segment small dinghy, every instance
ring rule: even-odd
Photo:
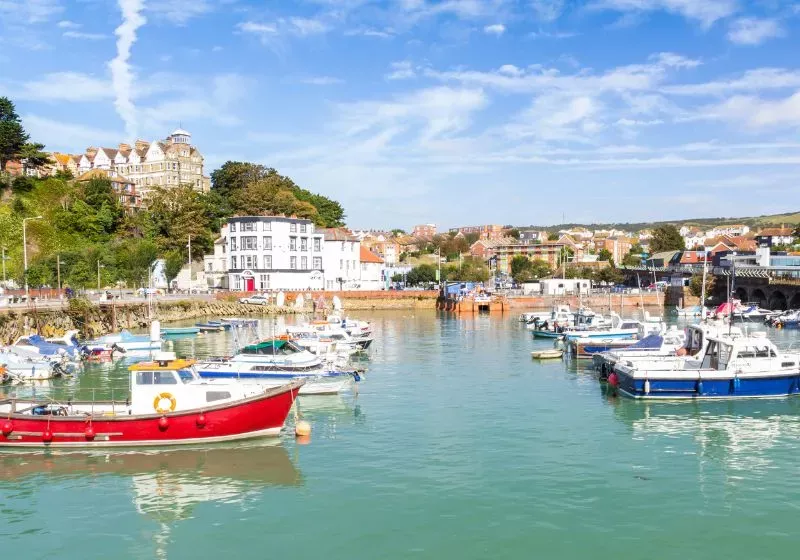
[[[195,335],[200,332],[200,327],[161,327],[161,336],[178,336]]]
[[[549,349],[551,350],[532,351],[530,356],[534,359],[542,360],[543,359],[558,359],[562,358],[563,350],[559,349]]]

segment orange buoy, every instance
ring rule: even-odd
[[[295,428],[295,432],[296,436],[301,437],[306,437],[310,436],[311,432],[311,426],[309,422],[305,421],[297,421]]]

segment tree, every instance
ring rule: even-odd
[[[678,229],[673,225],[666,225],[657,227],[653,231],[653,236],[650,242],[650,249],[652,253],[685,249],[685,243],[683,238],[680,234]]]
[[[522,283],[527,282],[549,276],[553,273],[546,262],[540,259],[531,260],[525,256],[518,255],[511,259],[511,275],[515,282]]]
[[[560,236],[556,233],[549,233],[548,236],[548,241],[558,241],[559,237]]]
[[[593,278],[597,282],[605,282],[611,284],[616,284],[621,283],[624,279],[624,275],[617,269],[610,266],[597,271]]]
[[[519,229],[515,228],[507,231],[506,235],[509,237],[519,240],[520,238],[520,233]]]
[[[39,143],[25,143],[20,150],[18,156],[21,160],[23,165],[23,169],[26,175],[28,169],[37,169],[52,162],[50,155],[43,151],[44,149],[44,145]]]
[[[601,261],[605,261],[609,262],[613,260],[613,256],[611,252],[608,249],[602,248],[598,254],[598,260]]]
[[[19,158],[20,153],[29,138],[23,127],[14,105],[12,101],[6,97],[0,97],[0,172],[4,172],[9,161]]]
[[[691,294],[697,297],[702,297],[703,281],[703,274],[696,274],[691,277],[689,284],[689,289]],[[714,289],[716,280],[714,274],[707,274],[705,286],[706,286],[706,298],[710,297]],[[705,303],[701,301],[701,305]]]
[[[415,285],[436,282],[436,274],[437,268],[429,264],[422,264],[411,269],[406,276],[406,280],[409,285]]]
[[[405,230],[397,228],[395,228],[389,231],[396,237],[402,236],[406,235],[406,234]]]
[[[183,255],[178,251],[171,251],[166,255],[164,267],[164,273],[167,281],[167,285],[171,287],[173,281],[179,274],[185,263]]]

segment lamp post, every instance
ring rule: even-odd
[[[105,268],[105,266],[101,264],[99,258],[97,261],[97,285],[98,293],[101,289],[101,268]]]
[[[6,275],[6,262],[7,258],[5,255],[6,248],[4,245],[2,248],[2,264],[3,284],[5,285],[7,280]]]
[[[26,229],[26,225],[27,221],[31,220],[42,219],[42,215],[34,217],[23,218],[22,222],[23,228],[23,248],[24,270],[24,285],[26,300],[29,292],[27,274],[27,270],[28,266],[27,261],[27,246]]]

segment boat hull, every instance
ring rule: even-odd
[[[636,343],[636,340],[630,339],[616,339],[614,340],[598,340],[584,341],[574,340],[570,341],[569,346],[571,355],[580,359],[592,359],[594,355],[618,349],[624,349]]]
[[[770,376],[756,377],[735,377],[729,376],[713,378],[692,379],[686,377],[660,378],[634,378],[624,373],[617,372],[619,391],[626,396],[638,399],[719,399],[773,397],[783,397],[800,394],[800,373],[796,372]],[[647,380],[649,387],[644,387]]]
[[[536,330],[532,330],[533,337],[538,338],[546,338],[553,339],[562,338],[563,334],[552,331]]]
[[[313,374],[294,372],[243,372],[219,370],[207,370],[197,369],[200,377],[206,379],[235,379],[241,382],[268,387],[276,387],[297,379],[303,379],[307,382],[300,389],[299,395],[326,394],[335,394],[345,390],[349,387],[354,378],[353,374],[346,372],[320,372]]]
[[[302,383],[295,382],[265,392],[255,397],[211,407],[164,414],[140,415],[131,416],[123,413],[115,416],[33,416],[25,414],[2,412],[4,429],[0,433],[0,447],[36,447],[41,448],[170,446],[200,444],[240,440],[279,435]],[[85,434],[90,425],[95,435],[90,438]],[[10,423],[13,429],[6,434],[5,423]],[[46,434],[53,437],[48,443]]]

